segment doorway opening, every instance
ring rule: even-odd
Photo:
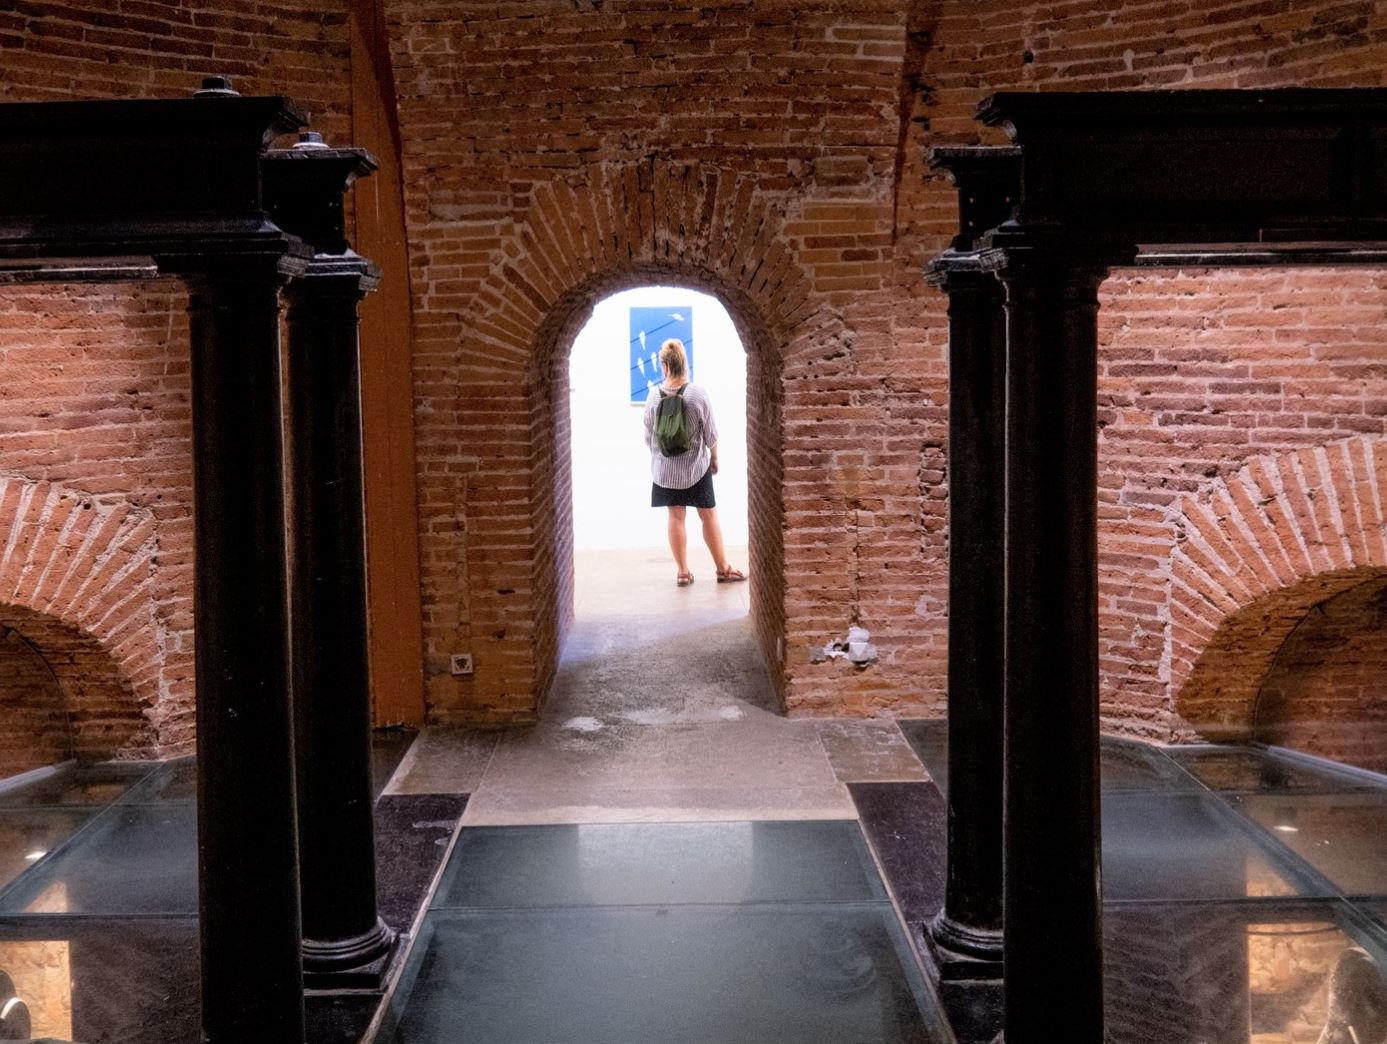
[[[776,713],[777,701],[749,615],[751,580],[719,584],[698,510],[685,509],[687,560],[695,581],[679,587],[669,539],[669,509],[651,507],[652,453],[646,442],[645,400],[662,378],[658,361],[661,345],[672,336],[685,343],[691,383],[706,391],[716,428],[718,469],[713,478],[717,520],[729,564],[749,572],[747,420],[747,355],[731,315],[715,296],[672,286],[643,286],[613,294],[601,300],[574,339],[569,360],[574,576],[574,615],[545,717],[582,732],[614,725],[658,725],[739,720],[751,713]]]

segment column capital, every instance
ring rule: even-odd
[[[230,285],[257,285],[273,287],[276,291],[307,270],[309,259],[305,250],[284,254],[240,254],[215,257],[202,255],[192,256],[163,256],[158,259],[160,273],[178,276],[190,290]]]
[[[971,288],[990,287],[996,284],[996,273],[984,265],[982,255],[976,252],[955,251],[950,249],[930,261],[925,270],[926,279],[929,284],[951,295],[957,291],[965,291]]]
[[[1059,226],[1034,224],[1024,225],[1010,220],[989,233],[977,250],[982,267],[994,272],[1007,285],[1034,283],[1054,285],[1057,281],[1075,289],[1096,288],[1114,266],[1130,262],[1131,256],[1109,252],[1099,252],[1077,245]]]
[[[290,283],[288,289],[291,299],[307,296],[348,296],[358,301],[378,288],[382,277],[380,269],[371,261],[349,249],[340,254],[317,254],[303,273]]]
[[[1085,255],[1059,245],[1039,244],[989,249],[981,254],[981,264],[1007,286],[1030,284],[1060,284],[1077,289],[1096,288],[1108,275],[1112,262],[1101,258]]]

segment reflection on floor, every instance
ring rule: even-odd
[[[947,1039],[857,825],[849,821],[657,824],[612,824],[464,829],[434,901],[381,1041],[570,1042],[727,1042],[750,1041],[941,1043]]]
[[[850,791],[861,823],[850,818],[470,826],[462,829],[376,1038],[382,1044],[470,1041],[945,1041],[950,1038],[916,960],[922,926],[941,905],[944,879],[944,730],[941,722],[814,723],[810,734],[831,776]],[[1108,738],[1102,752],[1106,989],[1109,1035],[1114,1044],[1199,1041],[1235,1044],[1349,1044],[1387,1036],[1387,836],[1387,780],[1322,761],[1264,748],[1157,748]],[[0,791],[0,992],[24,999],[33,1035],[96,1043],[190,1044],[197,1040],[194,776],[191,761],[70,768]],[[465,804],[459,795],[385,795],[378,806],[383,916],[394,925],[407,924]],[[377,1002],[364,996],[316,1006],[316,1041],[359,1042]],[[991,1040],[977,1011],[950,1011],[958,1041]],[[414,778],[438,778],[456,759],[417,756]],[[404,749],[399,740],[378,765],[378,788]],[[0,1020],[0,1039],[23,1039],[18,1025]],[[456,754],[453,733],[424,739]],[[417,802],[389,816],[392,801]]]
[[[1108,1034],[1113,1044],[1187,1040],[1249,1044],[1346,1044],[1387,1038],[1387,779],[1301,755],[1256,748],[1190,747],[1160,748],[1106,738],[1102,748],[1105,981]],[[922,925],[942,903],[942,866],[923,896],[908,853],[943,844],[942,801],[930,805],[930,815],[900,814],[921,796],[890,785],[852,789],[875,847],[917,942]],[[937,782],[946,747],[943,722],[911,722],[902,728]],[[959,1040],[991,1040],[986,1026]]]
[[[196,771],[191,758],[162,763],[111,763],[81,767],[68,765],[0,787],[0,1041],[45,1037],[88,1044],[193,1044],[199,1039],[198,986]],[[377,852],[381,914],[392,927],[408,929],[465,803],[465,797],[384,797],[377,805]],[[345,999],[309,1003],[310,1039],[317,1044],[360,1040],[378,1001]],[[378,733],[373,770],[379,795],[413,734]]]
[[[405,929],[446,853],[449,861],[380,1019],[378,1044],[747,1042],[945,1042],[951,1036],[918,961],[922,927],[943,903],[947,735],[942,722],[789,720],[777,714],[745,615],[748,585],[714,585],[705,566],[693,588],[676,588],[662,553],[628,552],[579,558],[579,607],[554,694],[538,726],[501,733],[443,729],[377,738],[377,841],[382,917]],[[1102,752],[1106,999],[1111,1044],[1382,1044],[1387,1000],[1387,779],[1306,758],[1253,748],[1157,748],[1108,739]],[[66,770],[0,791],[0,1040],[16,1037],[3,1012],[8,988],[26,1001],[35,1033],[94,1044],[193,1044],[198,1038],[194,769],[188,762]],[[362,995],[311,1002],[311,1044],[359,1044],[380,998]],[[943,997],[959,1042],[990,1042],[996,1027],[995,994],[971,1008]]]

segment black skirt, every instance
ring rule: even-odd
[[[699,508],[712,508],[716,507],[712,478],[712,472],[710,467],[698,482],[692,486],[684,489],[671,489],[652,483],[651,507],[660,507],[681,506]]]

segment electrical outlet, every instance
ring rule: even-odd
[[[450,672],[454,675],[460,676],[473,674],[473,661],[471,653],[457,653],[450,656]]]

